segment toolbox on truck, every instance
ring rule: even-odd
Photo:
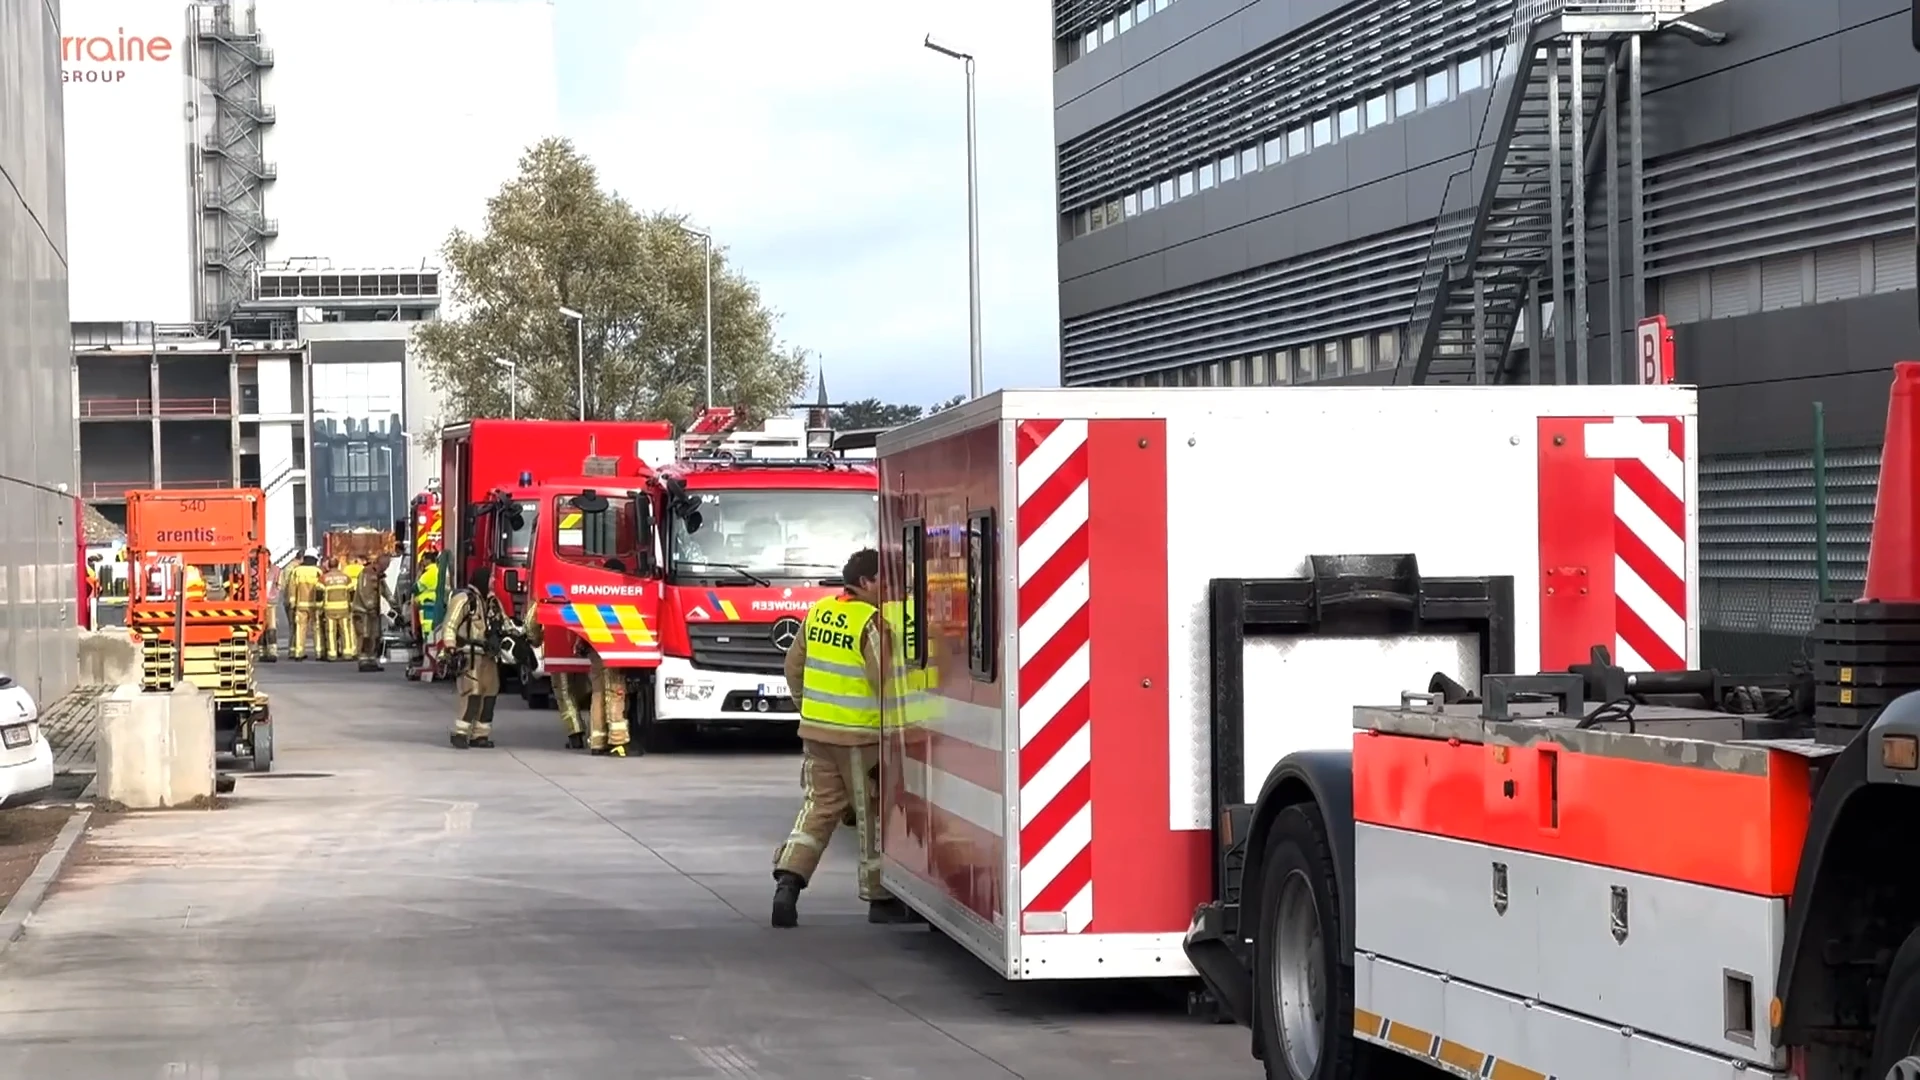
[[[1598,641],[1634,671],[1696,666],[1695,391],[1669,386],[1118,389],[1001,391],[879,437],[883,613],[889,621],[881,760],[883,880],[911,907],[1010,979],[1185,977],[1196,973],[1181,944],[1197,908],[1216,898],[1214,825],[1223,801],[1248,802],[1277,761],[1299,750],[1351,748],[1353,701],[1389,699],[1439,673],[1472,687],[1486,669],[1553,670],[1584,662]],[[1239,584],[1231,604],[1209,594],[1222,578]],[[1237,763],[1237,775],[1216,776],[1221,759]]]

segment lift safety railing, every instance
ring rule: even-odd
[[[1399,384],[1501,381],[1506,374],[1508,352],[1524,312],[1528,312],[1529,346],[1539,368],[1539,282],[1567,265],[1564,218],[1584,216],[1583,183],[1569,183],[1602,137],[1617,46],[1636,35],[1650,33],[1687,14],[1688,0],[1520,0],[1498,63],[1469,164],[1449,177],[1422,268],[1410,319],[1410,350],[1395,374]],[[1556,307],[1556,365],[1564,364],[1567,328],[1584,324],[1584,290],[1576,287],[1573,319]],[[1583,228],[1575,227],[1574,267],[1584,267]],[[1564,117],[1560,80],[1568,67],[1572,106]],[[1551,295],[1561,299],[1569,292],[1556,275]]]

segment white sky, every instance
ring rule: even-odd
[[[823,357],[830,396],[925,404],[967,390],[967,306],[963,66],[921,46],[926,34],[977,55],[984,356],[987,388],[1057,383],[1057,301],[1049,5],[1028,0],[971,0],[962,6],[914,0],[711,0],[701,3],[619,0],[557,0],[561,114],[567,131],[601,168],[605,181],[642,207],[678,210],[712,232],[782,315],[781,335]]]

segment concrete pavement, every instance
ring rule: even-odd
[[[448,749],[451,691],[333,665],[283,663],[266,672],[280,724],[275,775],[243,778],[227,810],[129,816],[103,828],[0,965],[0,1076],[84,1077],[88,1080],[377,1080],[430,1077],[849,1080],[1134,1077],[1246,1080],[1259,1074],[1243,1030],[1191,1022],[1168,997],[1133,989],[1014,986],[999,981],[950,941],[924,928],[867,926],[843,835],[804,902],[800,930],[768,928],[769,861],[795,810],[798,763],[793,754],[710,750],[621,761],[562,751],[557,717],[504,698],[493,752]]]

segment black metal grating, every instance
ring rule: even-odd
[[[1647,268],[1650,276],[1662,276],[1908,230],[1914,226],[1916,105],[1911,91],[1837,110],[1649,163],[1647,174]]]
[[[1272,45],[1062,145],[1058,150],[1059,210],[1063,215],[1158,181],[1225,152],[1284,133],[1338,103],[1343,104],[1465,54],[1500,46],[1511,28],[1514,0],[1373,0],[1337,12]]]
[[[705,670],[743,673],[777,675],[784,671],[785,651],[772,641],[773,622],[689,623],[688,631],[692,665]]]
[[[1405,325],[1417,288],[1421,263],[1429,247],[1431,224],[1423,224],[1064,321],[1062,343],[1062,383],[1069,386],[1108,383],[1135,375],[1238,357]]]

